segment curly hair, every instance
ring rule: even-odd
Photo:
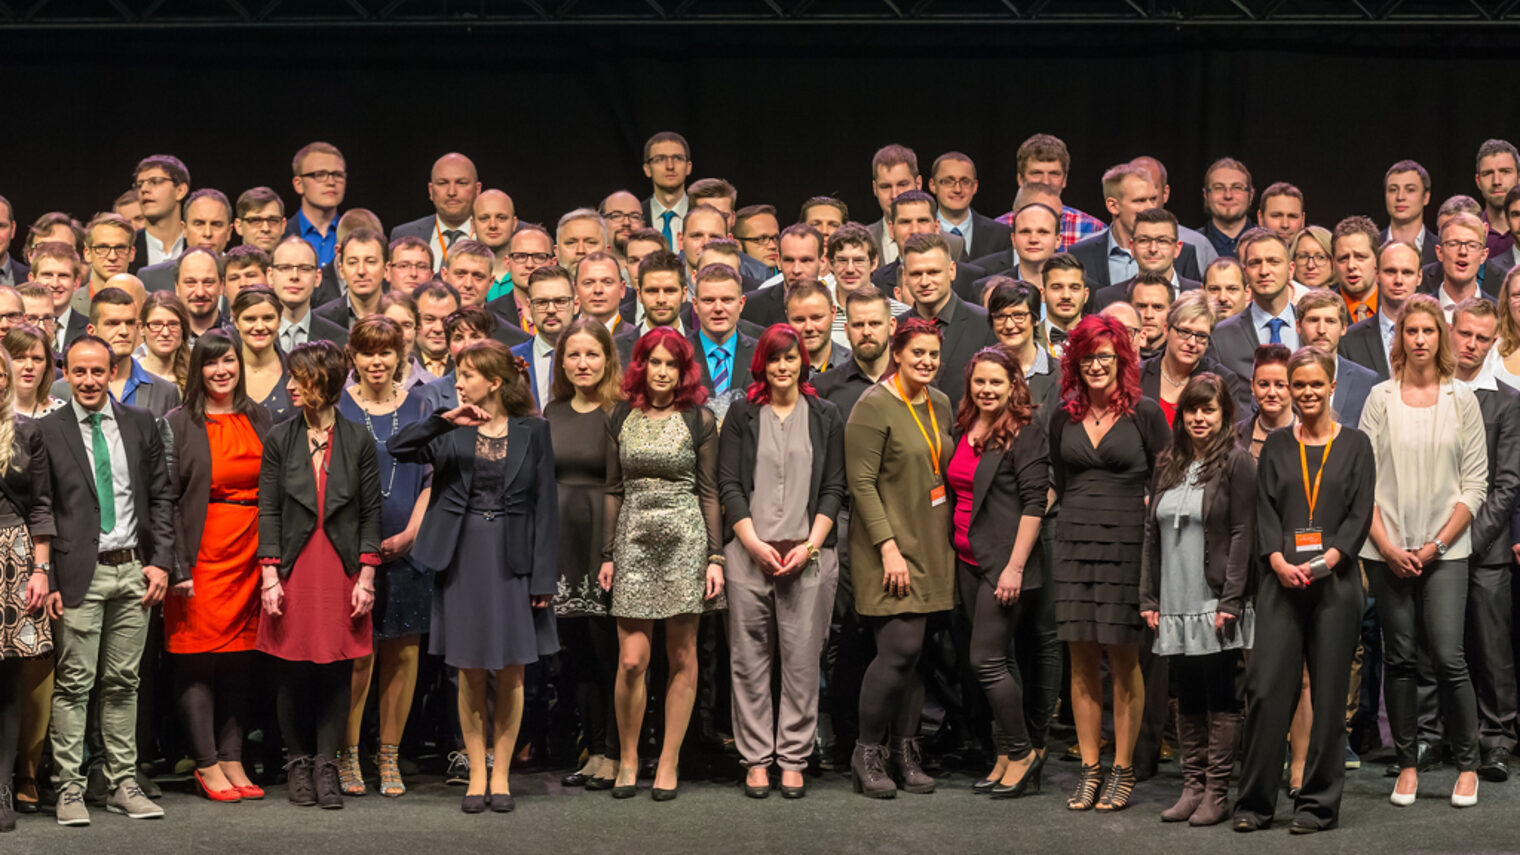
[[[981,449],[1005,450],[1011,447],[1020,430],[1030,423],[1035,407],[1021,367],[1012,354],[1003,346],[995,345],[984,348],[975,354],[968,363],[964,373],[965,393],[961,399],[956,417],[956,428],[963,433],[969,431],[979,418],[980,411],[973,399],[971,382],[976,366],[982,363],[992,363],[1002,368],[1008,377],[1009,397],[988,433],[980,442]]]
[[[808,353],[799,334],[789,324],[777,323],[766,329],[758,340],[751,363],[751,374],[755,378],[746,391],[747,401],[758,406],[768,404],[772,396],[766,373],[767,366],[772,358],[796,349],[800,356],[802,372],[799,377],[799,391],[805,395],[816,395],[816,389],[805,380],[810,364]]]
[[[1088,415],[1090,405],[1087,388],[1080,370],[1081,360],[1095,351],[1102,342],[1112,344],[1117,360],[1117,378],[1116,387],[1111,397],[1111,404],[1117,414],[1126,415],[1132,413],[1140,397],[1139,366],[1138,355],[1129,331],[1116,319],[1106,315],[1091,315],[1082,319],[1069,334],[1061,360],[1062,377],[1061,386],[1062,405],[1073,422],[1080,422]]]
[[[647,384],[647,367],[649,356],[656,347],[664,347],[677,363],[680,379],[677,385],[673,405],[676,410],[684,411],[707,402],[708,394],[701,382],[701,372],[691,343],[671,327],[656,327],[643,335],[636,343],[622,385],[624,396],[635,409],[646,410],[651,407]]]

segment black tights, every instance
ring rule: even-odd
[[[1229,650],[1211,654],[1195,656],[1182,655],[1170,657],[1170,665],[1176,690],[1179,713],[1185,715],[1203,715],[1209,713],[1240,713],[1243,706],[1237,687],[1237,677],[1241,655],[1240,650]]]
[[[25,660],[18,658],[0,659],[0,789],[10,788],[18,749],[21,708],[21,670]]]
[[[999,603],[994,592],[996,578],[989,574],[985,576],[976,568],[961,561],[957,561],[961,600],[971,619],[969,654],[971,668],[986,695],[998,728],[998,752],[1012,759],[1021,759],[1031,751],[1031,744],[1025,717],[1023,688],[1009,669],[1009,654],[1012,640],[1020,622],[1022,607],[1020,601],[1006,607]]]
[[[282,661],[278,662],[277,716],[290,758],[313,754],[330,759],[335,758],[344,741],[351,691],[352,659],[322,664],[307,662]]]
[[[559,622],[562,647],[567,654],[562,661],[571,669],[577,710],[581,720],[585,746],[589,754],[616,759],[620,756],[613,691],[617,673],[619,652],[615,619],[608,617],[581,617],[563,619]]]
[[[877,653],[865,672],[860,692],[860,742],[870,745],[885,744],[889,732],[896,738],[915,737],[917,733],[923,695],[917,664],[924,644],[926,615],[908,614],[886,617],[867,618],[873,629]]]
[[[188,735],[192,754],[197,768],[206,769],[220,762],[242,762],[243,725],[248,716],[248,685],[254,653],[245,651],[230,653],[207,653],[175,655],[173,659],[177,682],[178,702]]]

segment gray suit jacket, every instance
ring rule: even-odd
[[[1336,389],[1332,399],[1332,407],[1336,414],[1340,423],[1354,427],[1359,425],[1362,411],[1366,400],[1371,390],[1380,380],[1375,372],[1347,358],[1338,358],[1336,368]]]
[[[1483,417],[1488,451],[1488,497],[1472,521],[1472,563],[1484,566],[1508,566],[1514,561],[1509,547],[1515,540],[1512,525],[1517,496],[1520,496],[1520,399],[1515,390],[1503,383],[1497,383],[1497,390],[1475,389]]]
[[[886,242],[890,240],[890,232],[885,228],[886,220],[884,217],[866,226],[875,241],[879,251],[879,257],[883,264],[887,263],[885,259],[885,250]],[[941,233],[950,244],[951,259],[958,262],[969,259],[963,238],[942,231]]]
[[[1253,370],[1255,350],[1261,342],[1251,318],[1249,304],[1247,309],[1220,323],[1215,328],[1207,355],[1221,363],[1228,369],[1249,383]]]
[[[416,237],[426,242],[432,242],[436,214],[401,224],[393,228],[390,235],[390,240],[394,241],[402,237]]]
[[[137,271],[136,275],[142,282],[147,293],[151,293],[163,291],[172,291],[176,288],[174,276],[177,259],[165,261],[155,265],[146,266]],[[89,304],[86,303],[86,312]]]
[[[1111,281],[1108,267],[1107,244],[1110,229],[1105,229],[1073,244],[1068,251],[1082,262],[1090,290],[1096,290],[1115,284]],[[1201,281],[1202,277],[1195,249],[1184,241],[1180,254],[1173,265],[1179,277]]]
[[[1374,372],[1379,381],[1389,379],[1391,375],[1387,353],[1384,348],[1379,325],[1379,315],[1376,314],[1351,326],[1342,338],[1338,349],[1339,355]]]

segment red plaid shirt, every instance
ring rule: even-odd
[[[1057,251],[1064,252],[1077,242],[1106,228],[1104,223],[1091,215],[1069,206],[1063,206],[1061,214],[1060,242]],[[1013,224],[1013,211],[997,217],[997,221],[1012,228]]]

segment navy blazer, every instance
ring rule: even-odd
[[[751,517],[749,501],[753,493],[758,452],[759,432],[758,412],[763,408],[744,399],[733,403],[725,415],[721,431],[717,475],[725,522],[723,535],[725,543],[732,539],[734,526],[740,521]],[[824,515],[835,521],[847,493],[844,445],[844,425],[837,408],[830,402],[813,395],[801,395],[798,404],[807,410],[810,443],[813,450],[807,508],[807,522],[810,530],[815,516]],[[834,547],[838,531],[832,527],[822,547]]]
[[[526,382],[536,407],[541,411],[546,402],[540,400],[536,380],[536,373],[535,357],[533,345],[533,338],[511,348],[511,353],[526,360],[528,368]]]
[[[1108,264],[1108,239],[1111,227],[1086,237],[1073,245],[1067,250],[1082,262],[1089,289],[1095,291],[1117,283],[1111,281]],[[1183,241],[1181,252],[1173,265],[1179,277],[1201,281],[1203,277],[1199,268],[1195,247]]]
[[[1352,325],[1342,337],[1338,349],[1340,356],[1374,372],[1379,381],[1390,379],[1391,375],[1388,360],[1388,355],[1384,348],[1381,336],[1379,313]]]
[[[459,406],[455,372],[451,370],[441,378],[413,388],[408,393],[408,397],[416,397],[423,400],[425,412],[433,412],[440,409],[451,410]]]
[[[733,333],[734,339],[734,354],[730,371],[729,390],[744,390],[753,380],[750,370],[757,344],[757,340],[736,329]],[[700,367],[702,384],[710,394],[715,394],[714,383],[709,367],[705,349],[698,328],[692,328],[687,337],[694,350],[694,357]]]
[[[554,595],[558,581],[558,502],[551,434],[548,423],[539,417],[525,416],[509,418],[502,537],[506,573],[530,577],[529,592],[535,596]],[[475,464],[478,430],[472,427],[457,428],[437,413],[402,429],[386,443],[391,456],[401,462],[433,465],[433,485],[428,507],[411,554],[416,562],[428,570],[443,572],[451,568],[469,502]]]
[[[1037,415],[1017,433],[1011,447],[1001,449],[983,448],[973,476],[968,540],[981,577],[995,587],[999,575],[1011,559],[1022,517],[1044,518],[1048,501],[1050,484],[1049,445],[1045,419]],[[1022,590],[1040,588],[1044,580],[1041,542],[1038,538],[1025,563]],[[958,430],[953,433],[955,448],[959,446],[963,433]],[[959,502],[952,483],[947,479],[953,502]]]

